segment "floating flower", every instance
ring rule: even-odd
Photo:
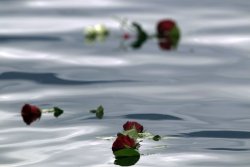
[[[123,126],[124,131],[121,133],[117,133],[117,137],[112,146],[112,150],[115,157],[115,159],[114,164],[122,166],[129,166],[133,165],[139,161],[140,157],[139,149],[140,145],[139,142],[140,142],[144,141],[141,139],[152,139],[156,141],[160,141],[161,137],[162,136],[156,135],[155,136],[148,132],[143,132],[143,126],[137,122],[129,121],[127,121]]]
[[[22,107],[21,114],[22,117],[24,122],[28,125],[29,125],[33,122],[36,121],[36,120],[41,118],[42,113],[53,113],[56,118],[63,114],[64,111],[58,107],[54,107],[50,109],[41,109],[34,105],[26,104]]]
[[[143,131],[143,126],[140,124],[136,122],[131,121],[127,121],[123,126],[123,128],[125,131],[135,128],[136,129],[138,133],[142,133]]]
[[[131,148],[132,149],[136,149],[138,145],[135,140],[129,137],[130,136],[124,136],[126,135],[119,134],[114,142],[112,146],[112,151],[114,152],[119,150]]]
[[[168,19],[164,20],[160,20],[162,21],[158,22],[157,28],[158,34],[163,36],[167,34],[164,33],[167,33],[176,27],[176,23],[172,20]]]
[[[25,104],[22,108],[21,114],[24,122],[28,125],[30,125],[30,124],[38,119],[40,119],[40,118],[42,114],[41,110],[36,106],[28,104]]]
[[[180,31],[177,25],[174,21],[169,19],[164,19],[166,20],[161,20],[157,25],[157,36],[159,40],[159,47],[164,50],[169,50],[177,47],[180,37]]]

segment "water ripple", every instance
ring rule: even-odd
[[[0,35],[0,43],[14,41],[14,42],[18,42],[31,41],[31,42],[35,41],[44,42],[48,42],[52,41],[55,42],[63,40],[59,37],[45,36],[20,36],[14,35],[16,36],[10,35]]]
[[[6,72],[1,74],[0,75],[0,80],[26,80],[31,81],[36,83],[45,84],[64,85],[84,85],[99,84],[118,83],[122,83],[133,82],[135,81],[129,80],[105,80],[87,81],[83,81],[71,80],[61,79],[56,76],[56,74],[52,73],[34,73],[16,72]]]
[[[93,133],[102,129],[99,127],[90,127],[92,128],[81,126],[82,127],[77,126],[79,127],[61,128],[56,128],[52,129],[44,128],[31,128],[33,129],[25,128],[17,128],[1,130],[0,134],[5,135],[9,134],[10,133],[14,133],[19,136],[23,136],[21,135],[26,133],[33,134],[39,134],[42,139],[43,133],[47,135],[47,137],[43,139],[31,140],[30,141],[28,136],[28,139],[27,136],[22,138],[24,139],[23,140],[26,138],[28,140],[26,141],[21,141],[21,143],[17,137],[15,136],[9,136],[8,140],[4,139],[0,142],[12,142],[10,143],[6,143],[0,144],[0,148],[19,147],[30,146],[34,146],[52,143],[62,142],[65,141],[84,135]],[[48,136],[54,135],[52,134],[62,135],[61,137],[57,137],[49,138]],[[15,142],[14,140],[15,140],[19,141],[19,142]],[[64,135],[61,134],[63,133]]]
[[[183,120],[180,118],[175,116],[163,114],[147,113],[149,114],[129,114],[124,116],[125,118],[130,119],[135,119],[150,120],[159,120],[157,121],[162,120]]]
[[[250,149],[234,148],[207,148],[210,150],[223,151],[240,151],[238,152],[245,151],[249,151]]]
[[[182,134],[181,136],[190,137],[197,137],[214,138],[225,138],[230,139],[228,138],[235,139],[250,139],[250,132],[246,131],[232,131],[228,130],[230,131],[203,131],[187,133]]]
[[[109,0],[105,1],[93,0],[87,3],[83,0],[74,1],[62,0],[1,0],[0,5],[0,107],[0,167],[25,166],[25,167],[64,166],[113,167],[114,157],[111,150],[112,141],[95,139],[99,136],[113,136],[122,129],[122,124],[126,121],[132,119],[138,120],[147,129],[153,134],[168,135],[158,142],[149,140],[141,142],[140,150],[142,155],[139,162],[134,166],[143,167],[153,166],[160,167],[193,167],[197,166],[208,167],[227,167],[232,166],[249,167],[249,141],[250,137],[249,122],[250,79],[249,74],[249,44],[250,40],[249,1],[219,0],[188,0],[181,2],[166,0],[131,0],[127,1],[117,0]],[[118,47],[123,33],[113,16],[126,17],[130,20],[139,22],[147,32],[155,35],[157,22],[165,17],[176,21],[182,32],[182,37],[177,50],[166,52],[159,50],[157,40],[148,40],[140,50],[133,50],[129,48],[125,51]],[[40,107],[45,107],[57,105],[65,109],[64,117],[48,119],[50,115],[44,115],[40,122],[31,126],[23,124],[20,114],[20,108],[25,103],[31,103]],[[88,26],[101,23],[112,29],[110,36],[105,42],[98,42],[88,45],[84,39],[83,29]],[[92,119],[89,110],[101,104],[105,107],[105,116],[103,120]],[[154,145],[161,145],[165,148],[157,149]],[[123,44],[129,46],[129,40]]]
[[[96,55],[90,56],[86,56],[82,57],[71,55],[72,56],[66,55],[64,55],[52,54],[48,52],[37,52],[33,51],[16,49],[10,48],[0,48],[0,58],[14,62],[23,61],[32,62],[34,63],[28,65],[32,66],[33,65],[37,66],[37,64],[43,67],[49,65],[53,67],[65,65],[64,66],[70,65],[77,66],[98,66],[103,67],[122,66],[127,64],[127,62],[126,61],[120,58],[111,57],[111,56],[104,57]]]

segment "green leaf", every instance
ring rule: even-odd
[[[54,116],[57,117],[58,117],[62,114],[63,114],[64,111],[61,109],[57,107],[54,107]]]
[[[116,158],[127,157],[133,157],[140,156],[140,154],[137,149],[125,148],[126,149],[122,149],[114,152],[112,153],[114,154]]]
[[[123,132],[122,134],[126,136],[127,135],[131,138],[132,138],[136,141],[139,136],[137,130],[134,128]]]
[[[179,28],[176,26],[170,31],[170,36],[173,47],[175,47],[176,48],[178,44],[180,37],[181,36]]]
[[[161,138],[161,136],[157,135],[156,134],[153,138],[154,141],[159,141]]]
[[[141,156],[135,156],[131,157],[124,157],[116,158],[116,161],[115,159],[114,164],[122,166],[130,166],[134,165],[139,161],[140,157]]]
[[[104,110],[103,106],[101,104],[97,109],[98,112],[103,112]]]
[[[97,36],[97,33],[95,31],[92,27],[87,27],[85,30],[85,38],[90,40],[94,40]]]
[[[104,109],[101,105],[97,108],[96,113],[96,117],[100,119],[102,119],[104,115]]]
[[[136,29],[137,33],[137,37],[136,41],[134,41],[131,45],[132,48],[137,49],[141,47],[147,40],[148,39],[148,35],[142,28],[140,24],[139,26],[139,24],[135,22],[132,24],[135,29]]]

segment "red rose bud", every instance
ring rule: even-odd
[[[166,50],[171,50],[172,46],[171,42],[172,41],[168,40],[163,41],[163,40],[158,43],[158,44],[161,49]]]
[[[177,25],[173,20],[167,19],[165,20],[161,20],[157,25],[157,36],[159,40],[159,47],[164,50],[169,50],[177,47],[180,37],[180,31]]]
[[[40,119],[41,115],[41,110],[36,106],[28,104],[25,104],[22,109],[21,114],[24,122],[28,125],[30,125],[30,124],[38,119]]]
[[[127,148],[131,148],[136,149],[137,145],[134,139],[130,138],[129,136],[119,135],[118,135],[112,146],[112,150],[113,152],[116,151]]]
[[[123,127],[125,131],[128,130],[135,128],[136,129],[138,133],[142,133],[143,131],[143,126],[140,124],[136,122],[132,122],[128,121],[123,125]]]
[[[170,31],[175,27],[176,27],[176,23],[172,20],[166,19],[167,20],[163,20],[158,23],[157,28],[158,34],[161,35],[161,34],[164,35],[164,33]]]

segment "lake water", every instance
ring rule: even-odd
[[[141,155],[140,160],[133,166],[142,167],[213,167],[250,167],[250,77],[249,73],[250,69],[250,1],[246,0],[237,1],[233,0],[187,0],[183,1],[157,0],[94,0],[90,1],[82,0],[0,0],[0,7],[0,167],[15,167],[19,166],[32,167],[58,166],[105,167],[114,166],[114,158],[111,148],[113,141],[97,138],[113,136],[122,130],[122,124],[129,120],[137,121],[143,125],[148,132],[165,136],[161,141],[144,140],[141,144],[140,151]],[[147,32],[154,33],[156,24],[160,20],[166,18],[174,19],[178,24],[182,33],[181,41],[176,51],[163,51],[158,48],[156,40],[149,40],[141,49],[135,50],[129,48],[125,50],[120,47],[122,33],[115,17],[126,18],[130,20],[139,22]],[[56,119],[49,114],[44,114],[41,119],[28,126],[23,122],[20,113],[21,108],[26,102],[44,108],[58,106],[64,109],[65,113]],[[84,38],[83,29],[87,26],[99,23],[106,24],[111,30],[111,37],[102,43],[86,44]],[[103,119],[97,119],[88,111],[102,104],[106,112]]]

